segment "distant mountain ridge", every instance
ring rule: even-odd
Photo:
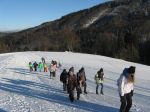
[[[2,38],[0,43],[1,47],[0,53],[1,52],[23,51],[30,50],[54,51],[64,51],[68,50],[78,52],[82,52],[94,54],[99,54],[112,57],[125,59],[125,60],[143,63],[146,64],[150,64],[150,53],[147,52],[150,50],[150,0],[114,0],[116,1],[111,1],[100,4],[88,9],[86,9],[66,15],[54,21],[44,23],[38,26],[17,32],[2,36],[6,38]]]

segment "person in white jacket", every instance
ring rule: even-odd
[[[134,77],[135,72],[135,68],[134,66],[130,66],[129,68],[124,69],[124,70],[119,79],[118,80],[118,84],[119,82],[118,87],[120,98],[121,104],[120,108],[120,112],[129,112],[129,111],[132,106],[132,99],[134,88],[134,81],[135,75]]]

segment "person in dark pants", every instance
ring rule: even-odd
[[[38,71],[37,70],[38,65],[36,61],[35,61],[33,65],[34,67],[34,71]]]
[[[120,108],[120,112],[129,112],[129,111],[132,106],[132,99],[134,88],[133,90],[134,86],[134,81],[135,75],[134,77],[135,72],[135,68],[134,66],[130,66],[128,69],[124,69],[124,70],[119,79],[117,80],[119,93],[120,97],[121,104]]]
[[[120,111],[121,112],[129,112],[130,109],[132,105],[132,100],[133,92],[129,93],[124,95],[125,96],[120,96],[121,101],[120,99],[121,102]]]
[[[67,87],[67,82],[68,74],[66,70],[67,69],[64,69],[60,76],[60,80],[63,84],[63,90],[66,91]]]
[[[72,67],[69,69],[67,81],[68,82],[67,85],[67,90],[69,94],[69,98],[72,103],[74,100],[74,91],[77,86],[77,82],[76,75],[74,73],[74,67]]]

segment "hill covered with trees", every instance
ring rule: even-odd
[[[111,1],[103,3],[88,9],[86,9],[66,15],[57,20],[44,23],[39,26],[21,31],[9,34],[1,35],[0,42],[0,52],[29,51],[64,51],[68,50],[70,51],[79,52],[102,55],[116,58],[120,58],[126,60],[150,65],[150,22],[150,0],[114,0],[116,1]]]

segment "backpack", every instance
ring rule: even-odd
[[[103,72],[99,72],[101,73],[98,73],[98,78],[102,80],[103,80],[104,73]]]
[[[117,86],[120,86],[123,76],[127,77],[128,69],[129,68],[125,68],[117,80]]]
[[[121,81],[123,77],[123,74],[121,74],[119,78],[117,80],[117,86],[120,87]]]

